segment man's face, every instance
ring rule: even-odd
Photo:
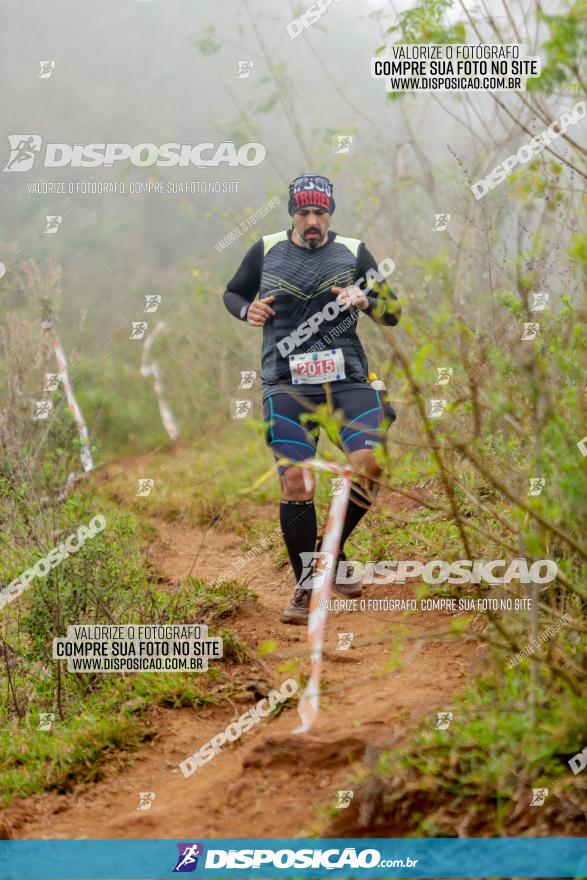
[[[301,209],[293,214],[292,221],[300,241],[304,246],[310,249],[314,249],[320,246],[326,238],[330,223],[330,215],[324,208],[314,207]]]

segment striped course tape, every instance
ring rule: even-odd
[[[348,465],[341,465],[319,459],[312,459],[298,464],[304,469],[304,479],[307,487],[312,485],[309,469],[324,471],[335,474],[341,478],[341,491],[333,496],[324,532],[324,537],[320,548],[321,554],[316,562],[310,604],[308,627],[308,643],[310,650],[311,669],[308,683],[298,705],[298,710],[301,720],[301,725],[293,731],[294,734],[305,733],[311,729],[318,716],[323,647],[327,616],[328,600],[331,594],[343,525],[349,500],[353,469]]]
[[[83,468],[86,473],[94,468],[91,452],[89,434],[85,421],[74,394],[69,375],[67,360],[63,348],[51,320],[42,323],[42,330],[50,335],[63,387],[69,407],[77,426],[81,444],[80,455]],[[74,475],[70,475],[69,483]]]
[[[151,333],[146,337],[144,345],[140,369],[141,375],[145,377],[152,376],[154,389],[157,396],[160,414],[163,425],[171,441],[175,441],[179,435],[179,431],[172,412],[163,395],[163,386],[160,368],[158,362],[150,359],[150,352],[153,344],[156,338],[165,328],[165,322],[159,321],[156,325]]]

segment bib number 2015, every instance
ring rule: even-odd
[[[340,380],[345,378],[345,369],[343,352],[340,348],[317,353],[307,353],[289,356],[290,370],[293,384],[311,384],[326,383]]]

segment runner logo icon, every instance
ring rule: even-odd
[[[298,583],[298,588],[308,589],[312,589],[317,592],[324,586],[328,570],[333,564],[333,554],[328,552],[303,552],[299,554],[303,566],[303,570]]]
[[[203,854],[204,849],[202,844],[198,843],[178,843],[176,845],[179,853],[178,860],[173,872],[183,873],[192,872],[197,868],[198,860]]]
[[[20,171],[27,171],[32,168],[36,155],[39,152],[42,141],[41,135],[9,135],[8,137],[11,151],[9,159],[3,170],[15,172]]]

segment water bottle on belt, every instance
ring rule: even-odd
[[[372,388],[377,391],[386,392],[386,388],[385,384],[382,380],[378,379],[376,374],[373,372],[369,372],[369,381]]]

